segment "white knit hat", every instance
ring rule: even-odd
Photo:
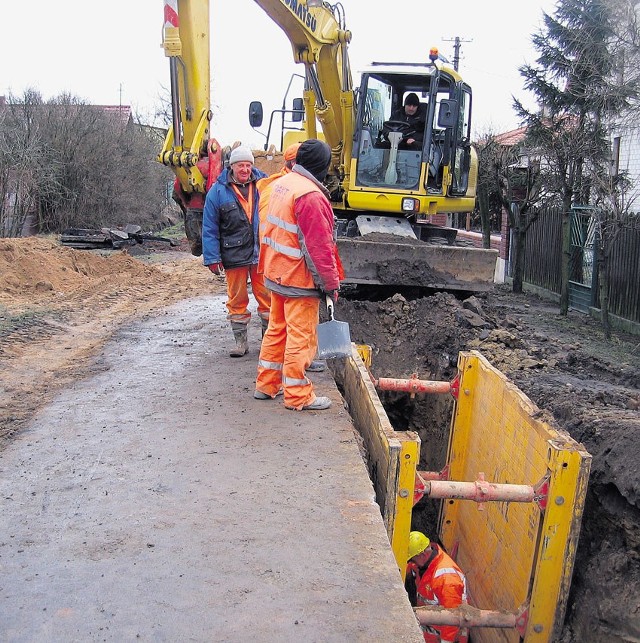
[[[229,159],[229,165],[233,165],[235,163],[245,161],[254,164],[254,157],[251,150],[247,147],[239,146],[232,150]]]

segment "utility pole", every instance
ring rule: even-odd
[[[454,38],[444,39],[443,37],[443,41],[448,42],[454,42],[454,54],[453,63],[455,71],[459,71],[459,66],[461,43],[464,42],[472,42],[472,40],[461,39],[460,37],[456,36]]]

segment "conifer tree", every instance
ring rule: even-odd
[[[520,68],[526,89],[534,93],[540,108],[537,112],[527,110],[519,100],[513,106],[527,128],[527,146],[536,149],[547,164],[547,179],[546,191],[552,193],[561,205],[563,213],[561,315],[568,313],[571,249],[571,225],[572,207],[589,205],[594,182],[589,177],[608,175],[610,160],[609,130],[612,124],[637,96],[637,83],[624,81],[619,69],[622,35],[628,28],[628,19],[633,13],[633,0],[558,0],[554,16],[543,13],[543,28],[531,38],[539,54],[535,65],[525,65]]]

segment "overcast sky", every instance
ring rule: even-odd
[[[65,91],[94,104],[131,105],[139,116],[151,116],[169,84],[169,65],[162,48],[163,0],[33,0],[29,2],[3,2],[3,34],[0,40],[0,94],[20,95],[28,88],[37,89],[46,100]],[[437,46],[444,55],[453,60],[453,40],[457,35],[462,41],[460,72],[473,89],[473,128],[475,135],[490,128],[498,133],[519,126],[512,109],[513,94],[530,105],[531,97],[523,91],[518,66],[535,61],[536,53],[531,46],[531,35],[540,28],[543,10],[553,14],[555,0],[458,0],[454,2],[342,0],[347,26],[353,32],[350,55],[355,78],[359,69],[373,60],[392,62],[426,60],[431,46]],[[264,138],[248,127],[248,105],[251,100],[262,100],[266,114],[280,107],[291,75],[304,73],[302,66],[293,63],[289,40],[253,0],[211,1],[212,133],[223,145],[238,140],[255,148],[263,146]]]

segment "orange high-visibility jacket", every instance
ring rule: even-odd
[[[260,219],[259,226],[259,231],[260,239],[262,240],[268,207],[267,207],[273,186],[274,181],[289,173],[292,171],[285,167],[280,171],[259,180],[256,185],[260,196],[259,207],[259,215]]]
[[[330,203],[318,183],[294,170],[270,184],[271,189],[268,201],[260,255],[259,271],[264,273],[269,288],[286,296],[320,296],[318,291],[327,292],[339,288],[339,277],[335,254],[334,227],[334,218]]]
[[[458,565],[439,546],[434,544],[438,553],[421,576],[417,565],[410,563],[407,570],[415,576],[417,595],[417,606],[433,605],[451,608],[457,607],[467,601],[466,577]],[[459,628],[452,626],[433,626],[443,640],[455,641],[458,634]]]

